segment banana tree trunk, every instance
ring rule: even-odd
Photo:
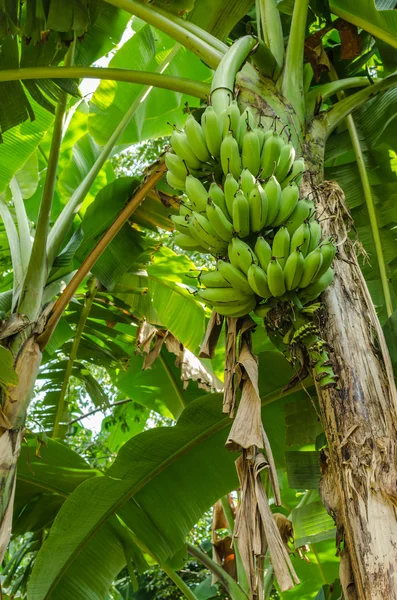
[[[24,342],[17,354],[15,368],[18,378],[17,385],[9,388],[3,396],[2,421],[0,429],[0,562],[2,561],[8,545],[11,534],[17,463],[23,438],[24,427],[26,412],[33,390],[34,385],[41,362],[41,353],[35,338],[31,337]]]
[[[322,454],[320,493],[325,506],[334,519],[337,527],[337,547],[341,557],[340,576],[345,600],[397,600],[397,397],[391,362],[383,334],[365,281],[360,270],[353,242],[347,236],[349,218],[342,191],[336,183],[322,181],[322,158],[314,137],[310,136],[306,149],[306,161],[310,168],[304,187],[317,201],[317,214],[326,235],[333,235],[338,241],[338,253],[335,262],[335,279],[333,284],[323,295],[325,314],[321,326],[323,338],[328,342],[339,385],[336,389],[321,390],[317,385],[323,427],[329,444]]]

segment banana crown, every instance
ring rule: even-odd
[[[322,240],[321,224],[315,219],[315,203],[307,198],[301,198],[299,188],[305,167],[303,159],[297,156],[285,126],[277,128],[277,121],[266,131],[257,112],[248,106],[241,114],[237,101],[233,101],[219,114],[210,106],[205,107],[199,123],[193,114],[188,114],[183,132],[175,129],[171,136],[171,150],[166,153],[167,181],[169,186],[183,193],[180,214],[170,216],[177,233],[175,241],[182,249],[212,254],[218,258],[217,268],[201,276],[199,295],[202,301],[216,310],[220,314],[233,317],[243,316],[252,310],[261,313],[269,309],[258,309],[259,303],[293,301],[303,305],[316,299],[333,280],[332,263],[337,250],[333,239]]]

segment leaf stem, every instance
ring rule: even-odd
[[[71,378],[74,362],[76,358],[79,346],[86,322],[94,300],[97,287],[97,283],[95,278],[93,278],[89,285],[89,286],[85,304],[81,312],[80,318],[76,330],[75,335],[68,360],[66,367],[63,381],[57,406],[52,436],[52,438],[58,438],[61,421],[63,416],[66,394],[68,390],[70,378]]]
[[[244,566],[242,562],[241,555],[238,548],[237,540],[233,538],[233,545],[235,554],[235,558],[237,570],[238,583],[247,596],[249,595],[249,584]],[[220,499],[226,519],[231,537],[233,537],[234,529],[234,517],[232,509],[227,495],[220,498]]]
[[[292,105],[296,112],[299,119],[303,126],[304,114],[304,94],[303,83],[304,47],[309,0],[295,0],[290,32],[290,36],[288,41],[281,87],[283,94]]]
[[[64,119],[66,111],[68,94],[63,90],[60,95],[56,111],[46,175],[33,245],[23,287],[19,301],[18,310],[32,321],[36,320],[40,312],[43,292],[48,274],[47,265],[47,255],[46,250],[50,219],[59,157],[62,140]],[[65,57],[65,63],[68,67],[73,60],[75,41],[71,45]]]
[[[159,74],[159,73],[118,68],[91,67],[81,66],[62,66],[58,67],[50,66],[37,67],[1,70],[0,72],[0,82],[20,80],[39,79],[53,79],[66,78],[77,79],[88,78],[110,80],[131,83],[143,84],[179,92],[203,99],[207,98],[209,91],[209,85],[203,82],[176,76]]]
[[[277,0],[257,0],[257,11],[259,7],[259,19],[262,31],[262,39],[273,55],[277,64],[277,72],[274,74],[276,78],[282,69],[284,58],[284,41],[280,13],[277,7]]]
[[[312,118],[316,102],[320,97],[322,101],[344,90],[359,87],[367,87],[371,85],[370,80],[366,77],[349,77],[351,78],[340,79],[317,86],[311,89],[306,96],[306,115],[310,118]]]
[[[198,600],[196,595],[194,593],[181,578],[176,572],[165,564],[160,564],[161,569],[162,569],[175,584],[183,594],[187,600]]]
[[[146,196],[149,191],[153,188],[163,175],[166,169],[163,159],[146,179],[138,190],[126,205],[89,254],[62,293],[55,304],[53,311],[43,332],[37,339],[42,349],[47,344],[60,318],[72,297],[95,263],[112,240]]]
[[[26,211],[20,188],[15,177],[14,176],[10,183],[10,187],[13,199],[18,227],[21,261],[23,274],[25,275],[28,266],[32,248],[32,243],[29,222]]]
[[[98,412],[104,411],[104,407],[98,407],[68,422],[67,425],[69,426],[90,416],[97,413]],[[108,409],[121,405],[128,403],[132,401],[132,398],[128,398],[126,399],[120,400],[113,403],[107,405],[105,409]]]
[[[22,262],[21,257],[19,239],[17,230],[8,206],[5,201],[3,194],[0,194],[0,216],[3,221],[9,246],[13,270],[13,303],[15,303],[17,295],[23,280]]]
[[[134,15],[165,33],[201,58],[207,64],[212,68],[216,68],[222,57],[222,53],[217,50],[205,41],[168,16],[152,9],[148,4],[139,2],[132,0],[104,0],[108,3],[126,11]]]

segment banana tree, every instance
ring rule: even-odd
[[[173,13],[168,4],[149,5],[133,0],[105,0],[79,10],[77,1],[59,11],[54,0],[45,11],[33,10],[30,4],[1,12],[2,62],[0,81],[3,90],[0,117],[4,158],[0,172],[1,214],[10,250],[0,300],[4,318],[1,328],[3,369],[1,427],[2,475],[0,545],[3,554],[10,536],[17,464],[29,402],[43,355],[64,311],[91,271],[108,290],[124,282],[128,267],[111,274],[118,260],[111,260],[119,235],[127,235],[132,258],[138,265],[147,247],[138,233],[126,225],[143,200],[143,225],[164,226],[164,211],[158,195],[151,192],[166,173],[163,159],[152,167],[141,184],[133,181],[110,210],[104,197],[97,202],[106,218],[101,220],[89,206],[100,185],[113,180],[107,162],[114,150],[146,138],[169,134],[170,117],[181,128],[185,121],[182,107],[187,101],[191,110],[210,95],[211,70],[224,66],[213,85],[212,105],[236,95],[241,113],[248,108],[289,128],[293,149],[306,161],[301,193],[316,199],[316,211],[324,232],[339,240],[334,282],[322,297],[324,311],[318,328],[328,346],[338,386],[322,386],[314,371],[321,416],[328,443],[323,452],[321,491],[323,502],[335,520],[343,591],[345,598],[395,598],[396,587],[392,572],[396,557],[395,480],[396,398],[392,367],[383,333],[363,273],[376,285],[380,315],[392,318],[394,293],[389,276],[395,256],[393,238],[386,248],[381,235],[394,218],[378,213],[368,161],[367,130],[378,97],[383,110],[377,121],[383,130],[397,77],[379,68],[374,56],[385,56],[383,65],[393,63],[393,52],[397,44],[397,19],[394,10],[380,11],[369,1],[357,10],[348,0],[329,3],[335,22],[325,6],[309,7],[308,0],[289,3],[263,0],[243,2],[179,3]],[[371,232],[367,246],[374,264],[361,270],[356,255],[357,244],[349,232],[353,224],[340,186],[324,180],[324,161],[336,182],[345,172],[341,144],[328,159],[328,148],[340,136],[357,169],[368,216],[363,222]],[[38,190],[39,209],[30,213],[24,199],[20,170],[38,149],[45,163],[45,178]],[[322,37],[338,30],[335,46],[344,51],[342,18],[359,55],[345,64],[336,58],[333,65]],[[110,39],[117,43],[132,14],[134,33],[123,54],[117,54],[108,68],[92,67],[92,63],[110,49]],[[228,36],[246,25],[254,13],[252,25],[257,37],[243,42],[245,50],[230,64]],[[77,81],[82,78],[103,79],[90,104],[88,117],[78,100]],[[158,302],[160,319],[166,326],[177,290],[173,289],[167,296],[167,307]],[[186,333],[187,321],[180,328],[194,351],[199,342]],[[36,598],[48,597],[54,587],[45,590],[33,587]],[[205,315],[199,303],[190,297],[191,310]],[[140,314],[148,317],[150,309],[140,298]],[[18,35],[39,44],[28,43],[18,50]],[[161,298],[153,272],[151,294]],[[54,433],[57,437],[62,411],[60,405]],[[139,275],[134,275],[134,287],[141,288]],[[394,152],[394,140],[386,139],[386,145]],[[256,49],[246,64],[239,70],[250,51]],[[374,152],[375,167],[381,154]],[[313,83],[313,70],[320,79]],[[134,70],[128,69],[134,55]],[[116,468],[112,476],[121,478]]]

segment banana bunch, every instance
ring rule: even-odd
[[[292,181],[298,182],[304,169],[303,159],[297,159],[293,144],[284,139],[282,132],[278,133],[276,129],[277,120],[274,127],[265,132],[264,126],[251,109],[247,107],[241,115],[237,101],[232,101],[220,115],[211,106],[207,106],[202,115],[200,124],[191,113],[187,118],[184,130],[180,131],[175,128],[171,136],[171,145],[173,152],[166,152],[167,181],[170,186],[177,190],[185,191],[186,178],[189,174],[208,180],[212,173],[219,184],[229,173],[236,180],[240,179],[243,169],[247,169],[255,178],[260,177],[265,180],[274,175],[283,189]]]

